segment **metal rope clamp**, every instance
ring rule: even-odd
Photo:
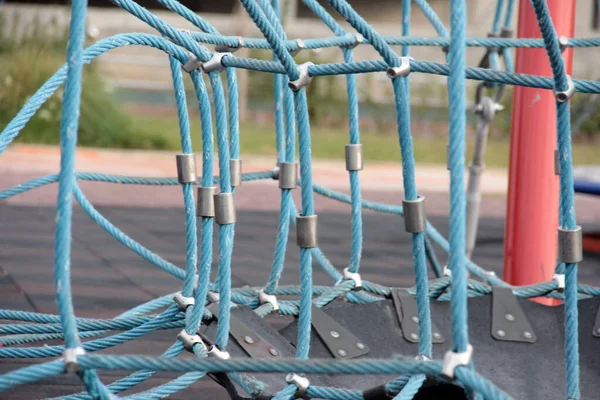
[[[205,62],[201,63],[201,68],[204,73],[215,72],[221,72],[227,68],[223,65],[222,61],[225,56],[230,56],[233,54],[229,52],[215,52],[209,60]]]
[[[197,192],[197,217],[214,217],[215,215],[214,196],[216,192],[216,187],[212,186],[208,187],[198,187]]]
[[[309,399],[309,397],[306,397],[306,391],[310,385],[310,381],[306,377],[293,373],[289,373],[285,378],[287,383],[295,385],[297,387],[297,391],[295,395],[296,398]]]
[[[362,150],[362,144],[345,144],[345,153],[346,171],[361,171],[364,167],[363,157]]]
[[[312,215],[306,216],[298,215],[296,222],[296,227],[297,245],[302,248],[313,248],[318,247],[317,232],[317,215]]]
[[[386,75],[391,79],[408,76],[411,72],[410,61],[414,59],[411,57],[399,57],[400,66],[396,67],[388,67],[386,71]]]
[[[73,348],[66,348],[63,353],[62,359],[64,360],[64,371],[67,373],[75,373],[78,369],[78,365],[77,356],[86,354],[84,348],[80,346]]]
[[[558,260],[565,263],[577,263],[583,261],[582,238],[582,231],[580,226],[576,226],[576,229],[571,230],[559,227],[558,232]]]
[[[315,64],[311,62],[307,62],[299,65],[298,68],[299,76],[296,80],[288,82],[288,85],[292,91],[297,92],[302,88],[306,86],[311,82],[312,78],[309,74],[308,68]]]
[[[215,48],[215,52],[222,53],[233,53],[238,50],[244,46],[244,41],[242,37],[238,37],[237,39],[238,43],[235,47],[231,47],[227,45],[216,45]]]
[[[183,329],[178,335],[177,337],[182,343],[185,349],[189,352],[193,352],[194,345],[199,344],[205,348],[206,346],[201,338],[198,334],[192,335],[188,333]]]
[[[424,206],[424,202],[425,198],[423,196],[419,196],[416,200],[402,200],[404,217],[405,230],[410,233],[415,233],[424,232],[426,228],[426,219]]]
[[[195,305],[195,298],[193,297],[186,297],[181,294],[181,292],[177,292],[173,298],[174,301],[178,308],[180,312],[186,312],[187,308],[191,306]]]
[[[220,193],[214,195],[215,218],[215,222],[219,225],[225,225],[232,224],[236,222],[236,212],[234,198],[233,193]]]
[[[348,36],[355,38],[354,43],[344,46],[341,47],[348,49],[353,49],[364,42],[364,37],[363,35],[359,33],[357,33]]]
[[[476,105],[474,110],[476,115],[480,117],[483,122],[487,124],[491,123],[494,117],[496,112],[505,109],[502,105],[494,100],[484,95],[480,100],[476,100]],[[497,93],[501,93],[501,89],[498,89]]]
[[[349,267],[348,267],[343,270],[343,280],[348,281],[346,280],[350,280],[353,281],[355,285],[353,289],[353,291],[359,291],[363,289],[361,275],[357,273],[350,272]]]
[[[185,72],[190,73],[194,70],[200,69],[201,71],[202,67],[202,63],[194,54],[190,52],[189,57],[186,63],[182,65],[182,68]]]
[[[486,46],[485,48],[486,50],[480,61],[478,65],[479,68],[483,68],[490,69],[490,55],[494,53],[499,54],[499,48],[495,46]],[[492,39],[497,38],[501,35],[495,32],[488,32],[487,37]],[[491,87],[491,83],[484,82],[482,83],[488,87]]]
[[[273,309],[273,311],[279,311],[280,308],[277,297],[274,295],[267,294],[264,289],[261,289],[258,293],[258,298],[261,305],[267,304],[271,304]]]
[[[574,83],[572,79],[568,74],[567,77],[567,83],[568,85],[566,90],[561,91],[557,91],[555,87],[554,91],[555,97],[557,101],[557,102],[562,103],[567,101],[572,97],[575,92],[576,89]]]
[[[498,53],[500,49],[498,47],[494,46],[488,46],[486,49],[488,53],[488,54],[493,52]],[[490,38],[499,38],[500,36],[500,34],[495,32],[488,32],[487,37]]]
[[[298,54],[304,49],[306,48],[306,46],[303,40],[299,38],[295,40],[296,46],[296,48],[292,50],[289,51],[290,55],[293,57],[294,57]]]
[[[455,369],[460,366],[468,366],[471,362],[472,357],[473,349],[472,345],[468,344],[465,352],[461,352],[447,351],[445,355],[441,371],[442,375],[450,379],[454,378]]]
[[[184,184],[192,183],[196,182],[197,178],[196,165],[195,158],[195,154],[176,154],[177,171],[178,179],[179,183]]]
[[[502,28],[500,33],[500,37],[505,38],[512,38],[514,34],[513,30],[509,28]]]
[[[230,167],[230,182],[232,187],[239,187],[242,183],[242,159],[235,159],[231,158],[229,161]]]
[[[281,189],[294,189],[297,187],[298,175],[298,163],[280,162],[279,167],[278,173],[279,187]]]

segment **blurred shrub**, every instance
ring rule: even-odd
[[[0,26],[4,26],[0,31],[0,128],[6,126],[31,96],[64,64],[68,31],[58,28],[56,21],[45,25],[36,20],[22,32],[5,26],[6,19],[0,12]],[[83,84],[78,139],[78,143],[85,146],[159,149],[167,147],[167,140],[164,136],[136,131],[132,122],[116,99],[110,93],[97,68],[93,64],[84,66]],[[15,141],[49,144],[59,144],[62,101],[62,86],[41,108],[20,133]],[[18,19],[12,21],[12,27],[20,26]]]
[[[306,87],[310,123],[322,126],[338,126],[347,122],[347,106],[345,76],[339,76],[322,79],[315,79]],[[248,89],[249,101],[256,105],[260,104],[266,108],[272,108],[274,92],[274,78],[272,74],[262,72],[248,71],[248,78],[249,85]],[[331,52],[306,50],[299,53],[295,58],[296,63],[301,64],[308,61],[316,63],[323,63],[340,62],[341,54],[339,59],[332,57]],[[252,50],[248,57],[267,60],[272,60],[271,52]]]

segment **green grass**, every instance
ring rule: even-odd
[[[133,120],[133,128],[136,137],[146,136],[156,138],[163,134],[165,149],[175,150],[180,149],[180,142],[176,117],[136,116]],[[274,126],[270,124],[261,125],[253,122],[241,123],[240,145],[242,155],[256,155],[275,156],[275,147]],[[315,159],[342,159],[344,155],[344,145],[349,142],[347,130],[339,128],[328,128],[311,126],[312,154]],[[375,161],[388,161],[399,162],[400,154],[398,139],[394,132],[361,132],[361,139],[365,159]],[[416,161],[420,163],[439,164],[446,164],[446,139],[440,139],[420,138],[416,136],[413,141],[414,152]],[[509,142],[502,140],[489,140],[486,155],[486,166],[504,167],[508,165],[509,155]],[[598,164],[600,160],[597,147],[593,145],[574,143],[573,150],[575,164],[581,165],[588,164]],[[192,139],[195,151],[199,150],[201,146],[200,124],[197,116],[191,116]],[[468,140],[468,154],[470,154],[473,142]]]

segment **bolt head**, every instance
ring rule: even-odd
[[[531,339],[533,335],[532,334],[532,333],[528,331],[524,331],[526,332],[523,332],[523,336],[528,339]]]
[[[269,353],[273,356],[277,356],[279,355],[278,351],[274,348],[269,348]]]
[[[334,330],[330,331],[330,335],[334,338],[339,338],[340,334],[336,331],[332,331]]]
[[[412,316],[411,319],[414,323],[418,323],[419,321],[418,317],[416,316]]]
[[[245,336],[244,339],[245,342],[249,344],[253,344],[254,343],[254,339],[250,336]]]
[[[338,353],[341,357],[345,357],[347,354],[347,352],[345,350],[341,349],[337,351],[339,352]]]
[[[441,338],[441,334],[437,332],[435,332],[434,331],[433,336],[435,339],[439,339]]]
[[[418,340],[419,338],[417,334],[415,333],[411,333],[410,336],[413,340]]]
[[[364,344],[359,342],[359,343],[356,344],[357,348],[361,350],[364,350],[365,349],[365,345]]]
[[[503,330],[497,330],[496,333],[499,337],[504,337],[506,336],[506,332]]]
[[[508,321],[513,321],[515,320],[515,316],[509,313],[505,315],[505,319]]]

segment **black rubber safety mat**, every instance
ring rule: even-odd
[[[548,307],[523,299],[517,299],[528,318],[537,337],[534,344],[499,341],[491,336],[491,318],[492,296],[469,298],[469,339],[474,348],[473,359],[477,371],[516,399],[564,399],[565,372],[564,335],[564,306]],[[357,306],[340,300],[332,303],[323,309],[341,324],[349,329],[369,347],[370,351],[364,358],[388,358],[396,356],[412,356],[417,354],[417,345],[404,340],[392,300],[386,300]],[[579,321],[581,384],[582,399],[598,398],[600,391],[600,340],[592,335],[593,327],[600,302],[600,297],[579,301]],[[433,344],[434,357],[439,360],[451,346],[451,328],[449,303],[434,301],[431,306],[435,322],[447,339],[445,344]],[[330,377],[334,386],[362,390],[383,384],[396,377],[387,375],[340,375]],[[311,357],[332,358],[330,353],[316,334],[311,337]],[[280,332],[292,343],[296,342],[297,325],[295,321]],[[429,398],[448,398],[447,394]]]

